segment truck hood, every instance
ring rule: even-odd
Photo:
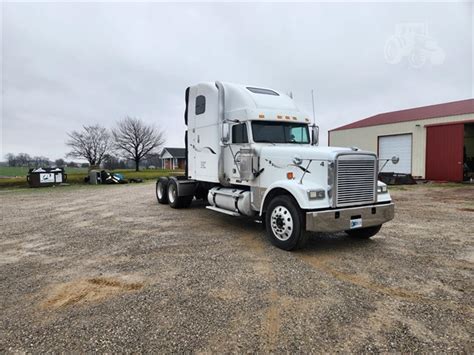
[[[353,152],[352,148],[334,147],[322,147],[306,145],[286,144],[278,144],[274,145],[265,145],[255,149],[260,152],[260,156],[265,158],[281,160],[288,160],[292,161],[295,157],[302,159],[334,160],[338,153],[349,152]],[[371,152],[359,150],[357,153],[364,154],[374,154]]]

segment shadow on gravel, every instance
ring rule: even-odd
[[[364,249],[370,246],[376,245],[378,241],[370,239],[354,239],[349,237],[344,233],[336,233],[332,234],[324,233],[309,233],[308,240],[305,247],[301,249],[308,252],[319,253],[325,253],[329,251],[340,251],[351,250]]]

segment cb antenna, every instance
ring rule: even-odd
[[[311,92],[312,98],[312,102],[313,118],[313,125],[315,125],[315,110],[314,95],[314,91],[312,88]]]

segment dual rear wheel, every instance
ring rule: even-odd
[[[176,180],[163,177],[157,181],[156,186],[156,193],[157,199],[160,204],[169,204],[173,208],[184,208],[189,207],[193,199],[193,196],[178,196],[178,188]]]

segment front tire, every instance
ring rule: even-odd
[[[158,202],[158,203],[163,204],[168,204],[168,182],[169,182],[168,178],[167,178],[161,177],[163,178],[159,178],[156,184],[156,194]]]
[[[368,239],[377,234],[380,230],[382,226],[383,225],[377,225],[379,226],[375,226],[357,229],[349,230],[345,231],[350,237],[358,239]]]
[[[299,207],[295,201],[289,196],[279,196],[270,201],[266,212],[265,219],[266,233],[271,243],[281,249],[289,251],[303,246],[306,241],[306,235],[304,232],[303,216]]]
[[[178,188],[177,183],[174,179],[170,179],[169,181],[168,188],[168,194],[167,194],[169,205],[173,208],[177,209],[181,208],[185,208],[189,207],[192,201],[193,197],[192,195],[190,196],[178,196]]]

